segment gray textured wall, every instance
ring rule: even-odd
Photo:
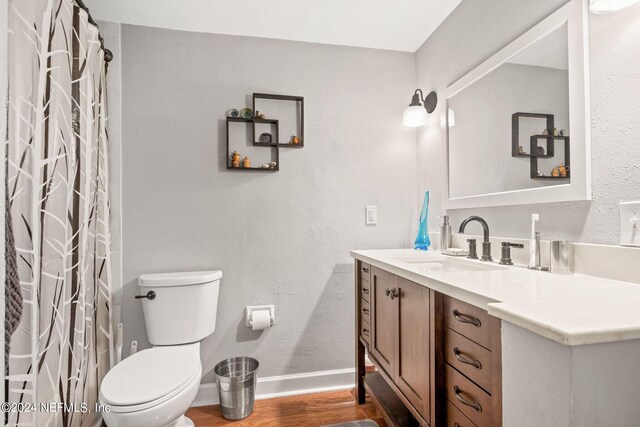
[[[621,12],[609,15],[589,15],[590,27],[593,201],[509,207],[457,210],[450,212],[455,228],[465,216],[479,214],[487,219],[494,236],[524,237],[528,235],[530,214],[538,211],[541,215],[541,229],[546,238],[565,238],[583,242],[616,244],[619,240],[619,201],[640,199],[640,120],[638,120],[640,84],[640,25],[640,4]],[[440,92],[548,15],[564,4],[566,0],[465,0],[447,19],[416,53],[416,71],[418,87]],[[420,131],[418,137],[418,200],[423,190],[432,189],[433,208],[439,210],[441,206],[443,170],[441,163],[441,137],[436,117],[440,117],[445,104],[441,102],[430,127]]]
[[[202,356],[205,373],[224,357],[249,354],[261,360],[261,376],[267,376],[353,367],[353,272],[348,251],[354,248],[406,247],[410,244],[417,219],[415,131],[401,126],[402,113],[415,86],[413,54],[375,50],[163,30],[124,25],[122,29],[123,159],[123,245],[124,297],[122,310],[126,347],[133,338],[148,346],[140,303],[131,299],[137,291],[136,278],[141,273],[215,268],[224,270],[216,332],[203,342]],[[305,96],[305,149],[281,149],[281,170],[276,173],[229,173],[225,168],[224,113],[228,108],[250,106],[250,96],[254,91]],[[275,303],[277,326],[262,333],[253,333],[244,326],[243,310],[246,305]],[[378,205],[379,224],[373,228],[364,226],[364,205]]]

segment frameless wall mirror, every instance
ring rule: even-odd
[[[448,116],[455,114],[455,126],[451,120],[443,120],[443,127],[447,170],[446,189],[447,198],[446,205],[448,209],[583,200],[591,200],[588,75],[587,12],[585,3],[580,0],[572,0],[448,88],[445,96]]]

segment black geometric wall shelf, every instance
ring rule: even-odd
[[[279,148],[303,148],[305,140],[304,137],[304,98],[300,96],[283,95],[259,93],[253,93],[253,111],[256,112],[257,105],[256,101],[261,99],[266,100],[291,102],[295,102],[295,116],[293,120],[296,129],[294,135],[284,143],[280,133],[280,120],[273,118],[255,118],[249,119],[226,117],[226,162],[228,170],[239,171],[254,171],[271,172],[278,171],[280,166],[279,159]],[[242,167],[233,167],[231,158],[230,139],[231,129],[234,123],[243,123],[250,126],[251,132],[251,146],[268,148],[272,150],[271,162],[276,162],[275,168],[267,168],[253,166],[248,168]],[[267,132],[270,136],[270,142],[261,142],[260,135]],[[298,143],[293,143],[293,137],[297,138]]]
[[[570,178],[571,171],[570,168],[570,136],[554,136],[536,135],[531,137],[531,149],[533,150],[537,145],[537,139],[544,138],[551,141],[551,147],[554,147],[556,141],[562,141],[564,150],[564,160],[562,164],[567,167],[567,171],[566,176],[539,175],[538,164],[538,158],[551,157],[555,156],[530,156],[530,178],[535,179],[566,179]],[[551,149],[552,153],[555,154],[555,149]]]
[[[535,154],[534,152],[526,153],[519,153],[520,139],[520,118],[529,118],[544,119],[545,121],[547,132],[549,135],[553,135],[555,126],[554,121],[554,115],[550,114],[517,112],[512,115],[512,157],[530,157]],[[547,154],[549,146],[554,145],[548,141],[548,147],[546,151]]]

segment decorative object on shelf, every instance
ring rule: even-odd
[[[269,133],[262,133],[259,137],[259,143],[264,144],[271,144],[272,142],[272,135]]]
[[[558,129],[556,128],[554,128],[553,131],[553,136],[560,136],[559,133]]]
[[[420,221],[418,233],[415,242],[414,248],[418,250],[428,250],[431,243],[428,233],[428,217],[429,195],[429,191],[426,191],[424,199],[422,209],[420,215]]]
[[[568,132],[564,129],[561,129],[559,132],[559,136],[568,136],[567,133]]]
[[[291,141],[291,143],[295,145],[299,145],[300,144],[300,140],[297,136],[293,135]]]
[[[560,172],[558,167],[554,167],[551,173],[551,176],[554,177],[558,177],[560,176]]]
[[[240,154],[236,151],[235,150],[231,156],[230,155],[231,163],[233,168],[239,168],[240,166]]]
[[[277,163],[275,162],[272,162],[264,164],[262,166],[263,169],[275,169],[277,165]]]
[[[243,168],[249,168],[251,167],[251,163],[250,159],[246,156],[245,156],[242,163]]]
[[[536,155],[539,156],[543,156],[545,155],[545,151],[544,147],[540,146],[537,146],[536,149]]]
[[[234,108],[233,108],[226,111],[226,117],[229,117],[236,118],[240,116],[240,114],[238,110]]]
[[[255,118],[262,119],[262,120],[266,119],[266,115],[263,113],[258,112],[260,111],[255,111]]]
[[[521,155],[526,154],[523,147],[520,144],[518,147],[518,154]]]
[[[427,123],[428,114],[431,114],[435,109],[437,105],[437,94],[433,91],[428,94],[426,99],[421,89],[416,89],[409,105],[405,110],[403,114],[403,125],[410,127],[420,127]]]
[[[247,119],[252,119],[253,117],[253,110],[250,108],[243,108],[240,112],[242,118]]]
[[[549,131],[548,129],[544,129],[541,133],[542,136],[549,136]]]
[[[604,14],[616,12],[627,8],[633,5],[639,1],[637,0],[589,0],[589,9],[592,13],[597,14]]]
[[[557,168],[559,169],[559,173],[561,177],[567,177],[568,175],[569,167],[565,165],[561,165]]]

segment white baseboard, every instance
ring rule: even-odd
[[[355,383],[355,369],[351,368],[347,369],[335,370],[259,378],[258,377],[256,391],[256,400],[262,399],[330,391],[349,389],[354,387]],[[195,400],[192,404],[193,407],[219,404],[219,397],[217,387],[215,382],[201,384]]]

